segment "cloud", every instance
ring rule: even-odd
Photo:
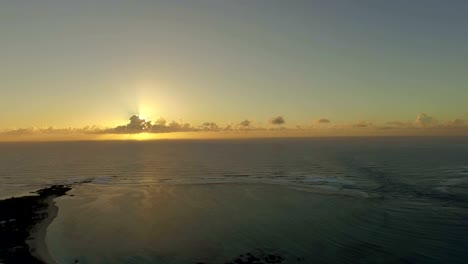
[[[135,115],[130,116],[129,120],[126,124],[109,128],[105,128],[98,126],[89,126],[81,128],[56,128],[52,127],[40,128],[22,128],[0,131],[0,141],[3,140],[34,138],[34,139],[49,138],[71,139],[76,138],[84,139],[93,137],[89,135],[102,135],[125,134],[152,133],[193,132],[213,132],[226,133],[226,135],[248,135],[250,132],[254,134],[260,131],[267,131],[265,136],[271,136],[270,131],[286,131],[281,135],[289,136],[297,134],[303,136],[325,135],[329,136],[336,135],[464,135],[468,134],[468,120],[458,119],[447,121],[438,121],[433,117],[421,112],[414,121],[399,121],[387,122],[382,124],[365,121],[361,121],[353,123],[331,123],[330,119],[322,118],[314,121],[318,126],[304,126],[297,124],[289,128],[281,125],[286,123],[282,116],[278,116],[269,120],[269,122],[277,127],[273,127],[252,126],[252,121],[247,119],[237,123],[231,123],[221,126],[214,122],[206,122],[196,126],[180,121],[169,121],[161,117],[153,122]]]
[[[352,127],[357,128],[363,128],[372,127],[373,125],[373,123],[372,122],[364,121],[361,121],[357,122],[353,124],[352,123]]]
[[[412,125],[412,124],[408,122],[396,121],[390,121],[392,122],[387,122],[386,124],[391,127],[400,128],[404,128],[413,126]]]
[[[21,128],[8,130],[0,132],[0,135],[11,136],[24,136],[37,134],[50,135],[61,135],[84,134],[93,134],[100,133],[103,129],[97,126],[88,126],[81,128],[56,128],[52,127],[42,128],[33,127],[29,128]]]
[[[126,134],[131,134],[138,133],[149,132],[152,130],[152,126],[151,121],[145,121],[147,120],[141,118],[137,115],[132,115],[129,119],[130,122],[126,125],[118,126],[112,129],[110,129],[106,132],[112,132]]]
[[[195,131],[198,129],[193,128],[189,123],[179,122],[180,123],[173,121],[167,126],[161,126],[151,131],[153,133],[158,133],[177,132],[186,132]]]
[[[132,115],[129,119],[129,123],[125,125],[118,126],[114,128],[110,128],[97,132],[103,134],[126,134],[149,133],[159,133],[180,132],[184,132],[195,131],[198,130],[194,128],[188,123],[180,123],[173,121],[167,125],[167,121],[163,118],[158,118],[154,124],[149,120],[144,119],[136,115]]]
[[[216,131],[220,130],[219,126],[216,123],[212,122],[207,122],[203,123],[200,127],[201,130],[208,131]]]
[[[246,120],[243,121],[239,123],[239,126],[244,127],[250,127],[252,122],[252,121],[246,119]]]
[[[244,120],[236,125],[229,124],[221,128],[216,122],[207,122],[195,127],[188,123],[174,121],[170,122],[163,118],[162,117],[153,122],[140,117],[137,115],[131,115],[127,124],[118,126],[112,128],[100,129],[95,130],[91,133],[100,134],[126,134],[149,133],[159,133],[182,132],[216,131],[223,131],[262,130],[262,128],[255,128],[251,126],[252,121],[248,120]],[[284,119],[281,118],[275,121],[279,124],[284,123]]]
[[[390,121],[392,122],[386,122],[385,125],[381,126],[377,126],[377,128],[382,129],[390,130],[391,129],[409,129],[414,128],[414,123],[412,122],[394,121]]]
[[[466,120],[460,119],[456,119],[448,121],[443,122],[439,121],[435,118],[424,113],[420,113],[413,122],[394,121],[385,123],[385,126],[381,126],[377,128],[384,129],[417,129],[459,129],[464,128],[462,129],[468,128],[468,124]]]
[[[161,117],[157,119],[154,123],[156,125],[161,126],[165,126],[167,122],[167,120]]]
[[[446,124],[447,127],[461,127],[466,125],[468,123],[464,120],[460,119],[453,119],[455,120],[448,121]]]
[[[234,124],[229,124],[223,129],[226,131],[244,131],[242,132],[254,131],[267,130],[267,128],[262,127],[258,127],[253,125],[254,121],[248,120],[250,119],[245,119],[238,123]]]
[[[277,117],[272,118],[270,121],[271,124],[276,125],[281,125],[285,123],[285,119],[281,116],[277,116]]]
[[[315,120],[315,124],[323,125],[324,124],[329,124],[332,122],[328,119],[324,118],[320,118],[320,119]]]
[[[415,121],[415,125],[419,127],[428,127],[433,126],[437,124],[437,121],[432,117],[424,113],[420,113],[417,117]]]

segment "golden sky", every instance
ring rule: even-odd
[[[361,2],[315,1],[180,1],[169,0],[134,2],[105,0],[97,1],[44,1],[3,1],[0,5],[0,140],[46,140],[257,137],[290,136],[405,135],[468,135],[464,132],[468,115],[468,64],[467,3],[462,1],[449,3],[430,1],[423,6],[412,1],[365,1]],[[133,115],[149,121],[143,130],[127,119]],[[272,122],[280,116],[284,122]]]

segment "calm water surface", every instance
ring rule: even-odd
[[[468,138],[338,138],[334,139],[287,139],[208,141],[103,142],[35,143],[0,143],[0,197],[17,196],[51,184],[60,184],[86,180],[92,182],[75,188],[70,196],[57,199],[60,213],[49,228],[47,240],[50,251],[58,263],[71,263],[77,259],[82,263],[227,263],[248,254],[261,258],[269,254],[279,257],[283,263],[463,263],[468,257]]]

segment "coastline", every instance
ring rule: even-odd
[[[0,242],[0,263],[55,263],[48,250],[45,241],[46,232],[47,228],[56,216],[58,212],[58,208],[53,200],[57,197],[65,195],[68,191],[72,189],[71,185],[55,185],[36,191],[36,195],[8,198],[10,199],[0,200],[0,236],[2,239]]]
[[[53,200],[57,197],[48,196],[45,201],[48,205],[46,209],[42,212],[46,214],[46,218],[45,218],[34,226],[30,231],[30,235],[26,242],[30,249],[31,255],[44,263],[53,264],[57,263],[50,254],[45,240],[48,226],[49,226],[58,214],[58,208]]]

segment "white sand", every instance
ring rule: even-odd
[[[57,197],[51,196],[46,199],[46,201],[49,205],[46,209],[37,213],[47,213],[47,217],[35,226],[31,231],[30,237],[26,241],[30,248],[30,251],[33,256],[46,263],[51,264],[55,264],[56,262],[52,257],[49,252],[45,239],[48,227],[53,220],[57,216],[58,208],[53,200]]]

